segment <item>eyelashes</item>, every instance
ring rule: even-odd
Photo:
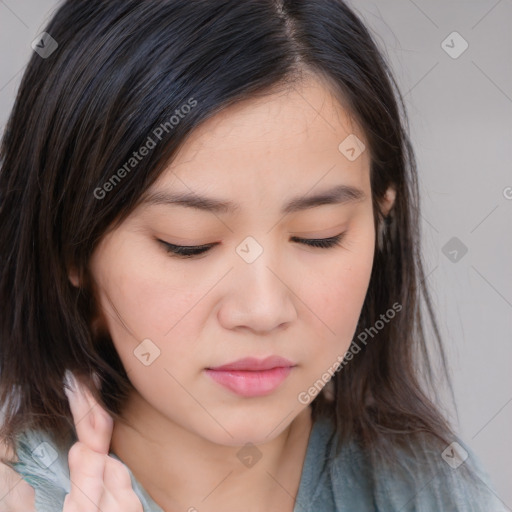
[[[185,246],[175,245],[158,239],[156,240],[162,244],[165,251],[181,258],[192,258],[203,254],[219,243],[202,245],[200,246]],[[292,237],[292,240],[307,246],[322,249],[330,249],[339,246],[346,233],[344,232],[332,237],[323,239],[304,239],[296,237]]]
[[[211,244],[200,246],[182,246],[171,244],[165,241],[159,240],[163,245],[165,250],[169,253],[182,257],[190,257],[197,256],[206,252],[212,248],[215,244]]]
[[[332,237],[324,239],[303,239],[295,237],[292,237],[292,240],[305,245],[313,247],[326,249],[335,247],[340,245],[340,243],[344,236],[345,232]]]

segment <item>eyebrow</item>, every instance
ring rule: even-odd
[[[154,192],[147,195],[141,204],[150,205],[174,205],[222,214],[237,213],[240,209],[240,205],[232,202],[199,195],[193,192],[176,193],[164,192]],[[284,205],[281,211],[282,214],[288,214],[324,205],[353,203],[360,202],[366,199],[366,195],[363,190],[349,185],[339,185],[332,188],[324,190],[313,195],[298,196],[292,199]]]

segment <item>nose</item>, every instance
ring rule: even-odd
[[[230,274],[230,284],[223,301],[222,306],[219,310],[219,319],[222,325],[227,329],[249,330],[260,334],[271,332],[278,328],[283,328],[293,322],[297,317],[296,303],[298,299],[293,289],[300,283],[300,279],[293,278],[286,269],[286,262],[268,256],[271,251],[264,251],[255,261],[249,264],[242,260],[236,263],[234,268]]]

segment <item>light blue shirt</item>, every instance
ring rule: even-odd
[[[319,419],[314,423],[309,440],[298,492],[294,512],[500,512],[508,510],[496,495],[491,486],[487,475],[470,449],[460,441],[458,450],[449,447],[441,453],[425,446],[415,446],[412,457],[407,450],[397,450],[395,459],[379,463],[372,462],[369,454],[355,443],[347,443],[336,456],[334,449],[334,428],[327,419]],[[19,460],[11,466],[35,489],[35,504],[37,512],[55,512],[62,511],[65,496],[70,490],[67,451],[57,451],[48,434],[38,431],[27,431],[18,439],[17,452]],[[127,466],[133,488],[143,506],[144,512],[164,512],[151,498]],[[471,478],[469,468],[473,469],[476,478]],[[120,460],[115,454],[109,453],[113,458]]]

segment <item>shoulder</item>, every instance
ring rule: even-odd
[[[68,451],[59,446],[51,435],[45,432],[37,430],[28,430],[18,434],[16,442],[16,452],[15,457],[8,456],[10,461],[3,465],[2,471],[7,475],[0,485],[7,486],[6,492],[9,496],[9,501],[0,501],[0,512],[33,512],[34,510],[49,511],[62,510],[65,497],[70,490],[69,469],[67,459]],[[5,511],[1,507],[13,507],[13,503],[22,508],[6,508]],[[25,505],[29,499],[31,505]],[[21,503],[21,498],[25,500]]]
[[[23,478],[10,467],[0,461],[0,512],[35,512],[35,491]],[[4,443],[0,439],[0,459],[8,458],[11,459],[13,454],[7,449]]]
[[[349,443],[341,449],[340,453],[333,457],[331,470],[333,493],[341,505],[349,494],[354,501],[366,500],[380,511],[429,512],[441,510],[453,512],[500,512],[506,510],[494,492],[488,475],[471,449],[460,440],[455,441],[447,446],[426,438],[412,438],[400,447],[394,447],[392,454],[379,458],[358,443]]]

